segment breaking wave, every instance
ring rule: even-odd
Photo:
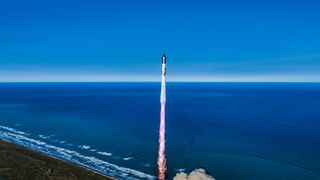
[[[90,149],[90,146],[85,145],[84,145],[77,146],[81,149]]]
[[[5,130],[9,131],[13,133],[24,135],[29,135],[26,133],[21,131],[15,130],[15,129],[3,126],[0,126],[0,128],[4,129]]]
[[[96,152],[99,154],[106,156],[112,156],[112,153],[104,152]]]
[[[51,155],[51,156],[65,160],[82,166],[93,170],[106,175],[112,176],[118,179],[126,179],[131,180],[146,179],[151,180],[156,179],[154,176],[132,169],[118,166],[102,160],[95,157],[89,156],[85,156],[76,151],[63,148],[48,144],[40,140],[29,138],[27,133],[3,126],[0,126],[0,138],[4,139],[6,140],[40,152]],[[102,152],[98,152],[99,154],[106,155],[113,155],[110,153]],[[83,149],[87,149],[87,146],[82,146]]]

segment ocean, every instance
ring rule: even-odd
[[[178,172],[183,171],[187,172],[197,168],[205,168],[207,172],[218,180],[309,179],[315,180],[320,178],[320,83],[167,83],[166,123],[166,155],[169,180]],[[31,149],[42,152],[120,179],[156,179],[157,169],[158,134],[160,113],[160,83],[0,83],[0,138],[19,144]]]

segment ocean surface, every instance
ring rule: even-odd
[[[166,152],[169,180],[179,171],[189,171],[195,168],[204,168],[218,180],[308,179],[313,180],[320,179],[320,83],[167,83],[166,126]],[[5,139],[32,149],[87,167],[105,174],[114,176],[120,179],[155,179],[157,174],[157,164],[158,136],[160,109],[160,83],[0,83],[0,138]]]

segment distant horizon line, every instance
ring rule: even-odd
[[[160,81],[0,81],[0,83],[160,83]],[[320,83],[320,81],[166,81],[169,83]]]

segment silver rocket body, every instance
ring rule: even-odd
[[[162,76],[161,85],[161,94],[160,103],[165,103],[166,101],[166,56],[165,53],[162,57],[162,74],[161,78]]]

